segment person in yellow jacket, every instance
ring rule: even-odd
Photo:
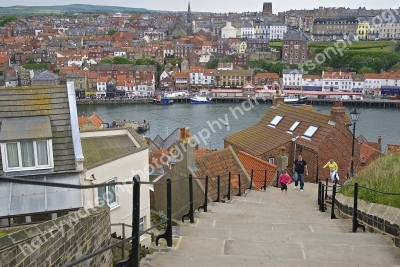
[[[338,166],[336,162],[332,159],[330,159],[325,165],[323,168],[329,167],[330,173],[330,177],[333,183],[334,181],[335,183],[335,179],[339,180],[339,177],[337,173],[338,169]]]

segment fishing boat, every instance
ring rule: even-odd
[[[171,105],[173,104],[173,100],[167,97],[162,97],[158,95],[153,98],[153,102],[154,104],[163,105]]]
[[[298,105],[302,105],[306,104],[307,96],[295,96],[291,97],[287,95],[285,95],[284,99],[284,103],[287,104]]]
[[[209,97],[194,95],[196,96],[191,97],[190,99],[190,103],[195,104],[207,104],[211,103],[212,98],[209,98]]]

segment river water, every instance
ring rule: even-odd
[[[173,131],[178,127],[183,126],[190,127],[191,135],[197,137],[199,143],[199,147],[204,147],[214,149],[219,149],[223,148],[223,140],[226,136],[241,130],[258,122],[271,106],[271,104],[259,103],[261,104],[250,106],[247,101],[244,103],[192,104],[177,103],[173,105],[166,106],[147,104],[118,104],[78,105],[78,116],[89,116],[95,113],[105,122],[111,122],[116,119],[122,119],[134,121],[141,121],[145,120],[150,123],[150,131],[144,133],[153,139],[156,135],[160,135],[164,139]],[[378,136],[382,135],[382,149],[385,150],[387,144],[400,144],[400,109],[358,108],[357,109],[361,114],[359,120],[356,125],[356,136],[363,134],[366,139],[371,142],[377,142]],[[315,111],[327,114],[330,113],[331,106],[318,105],[313,107]],[[355,107],[346,107],[347,113],[350,117],[350,112]],[[239,110],[239,107],[243,111],[243,115]]]

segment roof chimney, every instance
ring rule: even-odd
[[[276,91],[276,95],[273,97],[272,102],[273,102],[273,106],[275,106],[275,107],[279,105],[280,104],[284,104],[284,96],[285,95],[281,94],[281,91],[277,89]]]
[[[336,101],[330,111],[331,115],[330,118],[331,121],[337,122],[341,122],[347,125],[351,125],[351,123],[348,117],[347,117],[345,108],[343,106],[342,102],[338,101]]]
[[[382,139],[381,135],[379,135],[378,140],[378,149],[381,153],[382,151]]]

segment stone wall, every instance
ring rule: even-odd
[[[105,205],[103,206],[74,212],[51,221],[29,227],[0,238],[0,266],[27,267],[43,267],[62,266],[106,246],[110,245],[111,236],[110,229],[110,220],[109,207]],[[99,266],[112,267],[112,252],[109,250],[77,266]]]
[[[249,56],[248,61],[256,61],[260,60],[275,61],[280,59],[281,57],[281,52],[279,51],[275,52],[253,52],[249,53]]]
[[[376,232],[388,235],[391,237],[394,243],[398,247],[400,247],[400,209],[392,207],[374,203],[370,203],[363,200],[358,199],[358,211],[359,211],[357,216],[359,223],[363,224],[369,232]],[[353,212],[354,201],[353,197],[348,197],[341,194],[337,194],[336,197],[335,204],[337,208],[335,214],[338,216],[348,218],[352,218]]]

